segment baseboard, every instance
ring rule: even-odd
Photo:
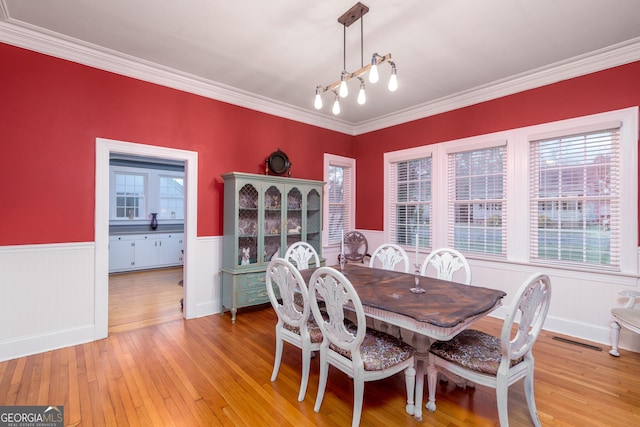
[[[590,341],[601,344],[609,350],[611,343],[611,332],[610,328],[605,328],[598,325],[584,323],[556,317],[552,316],[547,316],[543,329],[546,331],[553,332],[582,340]],[[640,352],[640,341],[636,334],[631,334],[623,328],[620,334],[619,348],[635,352]],[[504,319],[509,307],[501,306],[489,315],[496,318]]]
[[[95,333],[93,324],[86,326],[67,330],[51,332],[45,334],[16,338],[18,339],[8,340],[0,343],[0,362],[12,359],[81,344],[87,343],[95,340]]]

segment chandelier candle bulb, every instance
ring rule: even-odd
[[[379,79],[379,75],[377,65],[377,59],[374,54],[374,56],[372,60],[372,64],[369,73],[369,82],[372,83],[376,83]]]
[[[357,100],[358,104],[362,105],[366,103],[366,96],[365,92],[364,83],[361,83],[361,85],[358,96]]]
[[[321,109],[323,106],[323,104],[321,94],[322,87],[321,86],[317,86],[316,89],[316,94],[314,103],[314,107],[317,109]]]
[[[392,69],[392,73],[389,80],[388,85],[388,90],[392,92],[394,92],[396,91],[398,86],[397,81],[396,73],[395,71],[395,67]]]
[[[348,88],[346,80],[346,76],[347,72],[343,71],[341,77],[341,82],[339,88],[339,93],[340,97],[344,98],[349,95],[348,94]]]
[[[338,98],[336,97],[335,101],[332,108],[332,112],[334,115],[338,115],[340,112],[340,106]]]

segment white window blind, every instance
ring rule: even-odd
[[[329,164],[328,187],[328,210],[329,216],[328,231],[328,244],[340,244],[342,233],[350,230],[350,223],[352,204],[352,196],[351,192],[352,184],[352,168],[340,165]]]
[[[532,141],[530,145],[531,181],[530,225],[531,259],[556,262],[555,263],[617,268],[620,264],[620,154],[619,127]]]
[[[432,172],[432,156],[409,160],[396,162],[389,164],[389,187],[388,192],[389,202],[387,215],[388,217],[389,239],[391,243],[415,247],[417,234],[419,248],[431,248]]]
[[[449,245],[461,251],[474,252],[492,255],[506,256],[506,164],[505,145],[487,148],[448,154],[448,225],[447,234]]]

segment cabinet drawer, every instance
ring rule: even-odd
[[[266,296],[266,286],[265,288],[266,281],[265,272],[260,272],[258,273],[250,273],[237,276],[235,289],[236,291],[251,290],[255,289],[265,291]]]
[[[265,287],[264,286],[260,289],[257,289],[241,291],[236,292],[236,298],[237,306],[240,307],[248,306],[266,303],[269,303],[269,298]]]

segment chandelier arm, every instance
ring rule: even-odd
[[[352,73],[346,72],[345,75],[345,81],[349,81],[350,79],[358,77],[364,74],[370,70],[372,65],[368,64]],[[374,55],[377,60],[376,64],[379,65],[386,62],[393,64],[392,67],[396,64],[391,61],[391,52],[383,56],[376,53]],[[336,88],[341,84],[341,80],[337,80],[332,83],[324,87],[322,91],[325,92],[330,91]]]

